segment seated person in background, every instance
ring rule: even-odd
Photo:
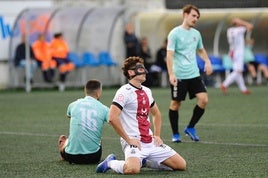
[[[15,53],[15,57],[14,61],[15,67],[21,67],[25,68],[26,66],[26,35],[24,34],[22,34],[21,38],[21,42],[17,47]],[[30,50],[29,54],[30,60],[30,82],[33,83],[33,77],[34,73],[37,68],[37,62],[36,62],[32,47],[29,44],[29,50]]]
[[[151,60],[150,62],[152,56],[151,54],[151,50],[149,46],[147,37],[142,37],[141,42],[140,40],[141,52],[140,56],[144,61],[144,65],[147,70],[149,70],[152,64]]]
[[[37,61],[38,61],[39,66],[40,66],[43,73],[43,75],[44,81],[49,83],[53,81],[55,71],[56,67],[56,61],[52,60],[50,48],[50,46],[48,42],[46,42],[45,38],[45,34],[39,34],[38,38],[32,45],[33,50]]]
[[[166,52],[167,44],[167,40],[166,38],[163,44],[159,50],[158,48],[157,55],[157,56],[155,64],[156,65],[160,67],[162,71],[167,71],[166,60]]]
[[[152,55],[151,54],[151,50],[149,46],[147,37],[142,37],[140,41],[140,50],[141,52],[139,57],[141,57],[144,61],[144,65],[145,67],[149,72],[146,76],[146,80],[143,84],[148,87],[151,87],[153,84],[153,78],[152,73],[150,73],[150,69],[152,64],[151,59]]]
[[[108,121],[108,116],[109,108],[101,103],[99,100],[101,96],[102,92],[102,88],[101,83],[97,80],[89,80],[84,88],[85,97],[77,100],[69,104],[67,111],[67,116],[70,120],[69,138],[66,137],[68,136],[62,135],[59,137],[58,146],[62,159],[63,160],[67,161],[71,164],[95,164],[99,162],[101,158],[102,154],[101,138],[102,130],[104,123]]]
[[[245,41],[244,61],[246,65],[249,72],[253,79],[253,82],[257,83],[257,72],[258,70],[262,72],[266,80],[265,82],[267,82],[268,80],[268,67],[264,64],[259,63],[256,61],[255,60],[254,54],[252,50],[255,41],[253,40],[255,39],[249,39]]]
[[[66,80],[66,76],[70,71],[74,70],[75,66],[68,58],[69,48],[67,42],[65,41],[62,33],[57,33],[54,35],[54,39],[51,41],[51,45],[52,59],[54,59],[57,63],[57,65],[59,69],[60,77],[60,81],[62,85],[60,86],[60,90],[64,90],[64,84]]]
[[[153,73],[157,73],[157,74],[153,80],[156,80],[158,84],[159,87],[162,80],[167,80],[167,74],[166,57],[166,50],[167,44],[167,40],[166,38],[163,44],[157,51],[156,55],[156,59],[155,63],[151,66],[150,71]],[[163,78],[166,77],[166,79]],[[165,85],[167,85],[166,83]],[[163,74],[165,75],[162,75]]]

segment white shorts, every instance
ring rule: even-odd
[[[148,160],[155,162],[159,165],[164,161],[169,158],[176,154],[175,150],[172,149],[172,148],[165,144],[163,144],[157,147],[154,143],[154,139],[151,143],[142,143],[141,141],[141,150],[138,149],[138,147],[133,147],[133,146],[128,144],[126,141],[121,138],[121,142],[122,150],[123,151],[125,156],[125,160],[129,158],[130,157],[135,157],[139,158],[141,162],[145,158]]]

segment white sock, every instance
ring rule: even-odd
[[[123,173],[123,169],[125,162],[126,161],[120,160],[111,160],[110,162],[109,160],[108,166],[113,170],[118,173],[124,174]]]
[[[240,72],[238,76],[237,74],[237,80],[236,81],[239,88],[242,92],[246,91],[247,89],[245,85],[245,83],[243,77],[241,73]]]
[[[235,72],[230,73],[227,77],[223,83],[223,86],[227,87],[233,83],[235,80],[236,82],[237,75],[238,73],[234,71]]]
[[[146,160],[146,164],[145,167],[159,170],[173,170],[173,169],[169,167],[162,164],[159,165],[156,161]]]

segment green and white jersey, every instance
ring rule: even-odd
[[[67,111],[67,116],[70,116],[70,127],[69,134],[68,143],[65,149],[65,152],[71,154],[88,154],[97,152],[99,150],[101,143],[101,138],[102,130],[104,123],[108,121],[108,116],[109,108],[101,103],[101,102],[90,96],[85,97],[77,100],[69,104]]]
[[[174,73],[177,79],[189,79],[194,78],[200,76],[199,69],[197,64],[196,55],[196,50],[198,49],[202,49],[203,47],[202,38],[200,34],[196,29],[192,28],[188,30],[181,27],[182,26],[178,26],[173,29],[170,32],[168,36],[168,41],[167,50],[169,50],[174,51],[173,68]]]

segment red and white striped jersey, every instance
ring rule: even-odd
[[[130,138],[135,138],[139,140],[144,143],[148,143],[152,142],[152,132],[150,128],[150,119],[149,117],[150,109],[155,103],[150,89],[144,86],[140,89],[130,84],[125,84],[119,89],[117,91],[113,100],[113,104],[122,110],[120,118],[122,126]]]

